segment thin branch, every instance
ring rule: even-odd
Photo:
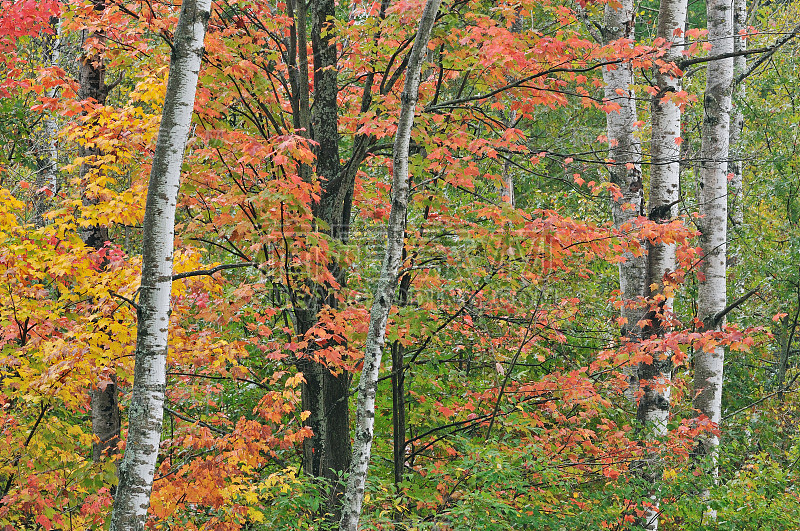
[[[720,423],[721,423],[738,414],[770,398],[779,394],[797,391],[799,389],[791,389],[792,385],[797,381],[800,376],[798,372],[790,382],[776,391],[762,397],[757,400],[722,417]]]
[[[766,53],[773,51],[773,47],[764,47],[760,48],[743,50],[715,55],[684,60],[677,63],[678,67],[682,70],[689,66],[730,58]]]
[[[244,378],[210,375],[173,371],[168,371],[168,376],[179,376],[196,378],[214,380],[219,380],[232,381],[254,385],[263,389],[267,389],[267,386],[254,380]]]
[[[42,421],[44,416],[49,409],[49,404],[42,403],[40,412],[23,445],[23,450],[27,448]],[[11,488],[16,474],[12,472],[9,476],[4,487],[2,496],[0,496],[0,502],[7,495]],[[14,460],[15,465],[19,462],[21,455]],[[1,502],[0,506],[2,506]]]
[[[734,85],[737,85],[743,81],[748,77],[767,60],[774,55],[775,52],[782,46],[792,39],[797,36],[798,32],[800,32],[800,25],[798,25],[788,34],[771,46],[771,50],[767,52],[757,60],[751,66],[747,71],[742,73],[734,79]]]
[[[485,440],[488,441],[497,415],[504,392],[520,355],[527,344],[536,337],[536,334],[529,338],[535,317],[539,307],[543,293],[543,291],[540,291],[540,296],[535,309],[532,313],[528,322],[523,339],[513,357],[511,364],[507,370],[502,384],[498,392],[498,396],[493,409],[487,429]]]
[[[758,285],[731,303],[722,310],[711,316],[705,320],[704,325],[705,329],[709,330],[717,327],[725,316],[732,311],[740,306],[745,302],[753,295],[759,291],[761,285]]]
[[[207,423],[198,419],[195,419],[178,412],[164,405],[163,409],[164,411],[177,418],[193,424],[197,424],[200,426],[205,427],[214,432],[220,435],[228,435],[229,433],[222,429]]]
[[[510,83],[504,86],[486,93],[474,96],[469,96],[448,101],[440,104],[427,106],[423,111],[428,112],[471,102],[484,100],[511,89],[516,88],[532,80],[553,74],[560,73],[581,73],[588,72],[607,66],[623,63],[622,59],[600,62],[590,66],[582,68],[572,68],[558,67],[539,72]]]
[[[114,297],[118,298],[127,303],[131,306],[138,312],[139,310],[139,306],[132,300],[128,298],[113,291],[108,292]]]
[[[253,262],[244,262],[246,263],[228,264],[224,264],[205,270],[201,270],[186,272],[172,275],[172,280],[174,281],[186,278],[198,276],[211,276],[220,271],[224,270],[248,267],[258,267],[258,264]]]

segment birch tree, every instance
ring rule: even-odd
[[[731,182],[730,220],[733,230],[740,230],[743,222],[743,169],[742,158],[744,154],[741,142],[741,136],[744,126],[744,118],[742,107],[746,94],[746,89],[743,81],[734,86],[736,104],[732,105],[732,113],[730,122],[730,146],[731,156],[728,166],[728,172],[733,176]],[[746,39],[738,32],[747,30],[747,4],[746,0],[733,0],[733,51],[738,54],[734,59],[734,76],[739,77],[747,71],[747,58],[744,54],[746,47]],[[733,248],[738,247],[733,243]]]
[[[664,64],[654,66],[655,85],[658,90],[651,100],[652,137],[651,142],[651,175],[648,207],[650,221],[667,222],[672,219],[674,207],[679,198],[680,162],[681,108],[674,102],[674,97],[681,89],[681,78],[671,65],[680,61],[683,41],[682,34],[687,16],[687,0],[661,0],[656,38],[662,38],[668,47],[662,59]],[[655,355],[651,364],[641,364],[638,370],[639,379],[643,384],[643,394],[637,407],[637,418],[648,430],[651,437],[657,438],[666,437],[670,406],[671,365],[668,351],[659,357]],[[664,317],[672,311],[672,298],[666,290],[669,273],[676,270],[675,244],[667,243],[648,244],[646,290],[652,296],[659,294],[665,296],[663,302],[649,314],[650,325],[643,331],[643,335],[664,334]],[[643,528],[652,531],[658,530],[659,504],[656,492],[641,522]],[[659,479],[662,466],[657,462],[651,462],[644,475],[645,479],[653,483]]]
[[[188,136],[203,52],[203,43],[210,14],[210,0],[183,0],[175,34],[168,82],[159,132],[151,170],[144,220],[143,241],[143,262],[138,315],[137,338],[133,389],[129,413],[129,430],[125,453],[119,468],[119,483],[115,497],[110,529],[116,531],[144,529],[160,443],[166,382],[166,361],[172,279],[174,223],[181,167]]]
[[[402,260],[407,209],[410,194],[408,161],[410,141],[421,75],[421,68],[426,56],[427,47],[440,5],[441,0],[427,0],[425,5],[409,59],[404,87],[401,97],[401,108],[393,150],[393,174],[392,205],[388,223],[385,253],[371,311],[361,378],[358,388],[355,435],[353,454],[345,491],[340,527],[341,531],[357,531],[364,493],[374,430],[376,392],[388,318],[398,283],[398,275]]]
[[[51,198],[56,194],[58,185],[57,179],[58,167],[58,150],[57,146],[58,126],[56,119],[51,111],[42,117],[42,129],[41,134],[37,141],[37,162],[36,195],[34,209],[34,222],[37,227],[45,226],[44,215]],[[61,44],[61,20],[56,18],[50,23],[54,34],[43,37],[43,44],[45,59],[52,66],[58,66],[60,61]],[[53,99],[56,95],[56,88],[54,87],[46,91],[46,96]]]
[[[700,242],[704,257],[701,267],[702,275],[698,291],[698,315],[707,330],[719,328],[724,322],[722,316],[726,305],[727,196],[728,192],[727,173],[732,87],[734,62],[732,56],[709,61],[704,99],[704,118],[702,130],[699,211]],[[709,352],[701,350],[694,355],[694,408],[717,425],[720,421],[723,374],[724,348],[718,346]],[[709,0],[707,4],[708,38],[713,47],[711,52],[713,56],[733,55],[733,28],[731,2],[724,0]],[[714,462],[719,440],[717,436],[709,433],[698,444],[697,455],[710,457]]]
[[[643,192],[641,168],[641,146],[635,136],[637,117],[636,100],[632,87],[634,83],[632,64],[625,62],[603,68],[603,78],[606,85],[604,97],[606,102],[618,105],[619,109],[610,111],[606,114],[609,149],[608,154],[608,166],[612,183],[618,186],[622,195],[620,199],[611,201],[614,226],[619,229],[631,223],[643,212]],[[643,316],[642,309],[633,307],[636,300],[644,295],[646,267],[644,256],[635,256],[631,253],[625,253],[626,260],[619,265],[619,280],[623,303],[621,315],[626,321],[622,330],[623,337],[634,339],[639,336],[638,323]],[[632,45],[634,36],[635,9],[633,0],[624,0],[615,7],[608,3],[605,9],[605,18],[602,30],[603,44],[609,44],[624,38],[628,45]],[[630,380],[629,398],[633,399],[633,392],[639,387],[633,370],[628,372]]]

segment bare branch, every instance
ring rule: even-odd
[[[211,276],[220,271],[224,270],[248,267],[258,267],[258,264],[253,262],[244,262],[246,263],[229,264],[225,264],[214,267],[210,269],[185,272],[173,275],[172,276],[172,281],[198,276]]]

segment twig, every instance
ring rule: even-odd
[[[42,404],[40,412],[23,445],[23,450],[27,448],[35,433],[42,421],[45,414],[49,408],[49,404]],[[13,483],[16,473],[11,473],[8,478],[4,487],[2,496],[0,496],[0,502],[6,497]],[[14,460],[15,464],[19,462],[21,455]]]

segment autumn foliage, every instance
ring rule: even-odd
[[[721,345],[747,357],[767,342],[769,320],[707,333],[694,318],[691,301],[700,255],[690,213],[664,224],[639,216],[632,225],[614,229],[606,207],[620,192],[607,181],[599,120],[617,105],[602,99],[602,71],[628,61],[637,69],[681,70],[663,61],[663,42],[597,44],[580,18],[601,17],[602,3],[446,1],[434,30],[423,75],[411,151],[412,190],[401,289],[387,332],[387,349],[400,349],[402,364],[385,363],[379,387],[373,461],[363,522],[378,529],[619,529],[634,523],[651,497],[635,472],[656,452],[662,457],[665,529],[681,529],[683,493],[711,484],[689,458],[697,435],[721,428],[696,417],[690,406],[692,352]],[[312,171],[320,148],[299,121],[301,92],[314,94],[313,44],[308,41],[306,73],[298,61],[295,3],[234,0],[214,4],[178,207],[165,425],[150,512],[151,529],[320,529],[327,485],[302,470],[303,441],[312,436],[303,399],[302,360],[313,360],[335,374],[358,376],[390,204],[391,146],[408,50],[422,5],[417,1],[341,2],[329,29],[339,52],[338,130],[343,172],[353,172],[351,225],[346,239],[335,237],[318,215],[319,201],[331,180]],[[89,390],[118,382],[124,430],[133,370],[144,194],[164,90],[176,9],[168,2],[110,1],[100,10],[88,1],[3,0],[0,4],[0,105],[22,125],[0,128],[5,144],[0,159],[0,529],[101,529],[109,517],[118,456],[92,463]],[[636,421],[623,369],[668,356],[675,366],[668,438],[651,441]],[[625,254],[646,254],[648,241],[676,244],[680,266],[665,279],[668,291],[680,300],[673,312],[663,312],[664,296],[622,302],[614,275]],[[43,226],[33,224],[34,203],[41,200],[34,146],[43,116],[54,116],[59,126],[59,188],[49,202]],[[102,58],[109,84],[120,79],[105,103],[76,100],[77,50],[95,51]],[[636,342],[620,340],[620,305],[640,305],[668,331]],[[57,25],[73,54],[50,66],[36,50]],[[84,245],[79,232],[90,226],[109,227],[109,241],[99,250]],[[321,299],[314,327],[300,332],[296,312]],[[516,175],[517,205],[502,201],[503,178]],[[405,432],[393,434],[393,401],[401,399]],[[688,91],[672,98],[691,109],[697,97]],[[78,145],[97,147],[101,155],[78,158]],[[405,441],[397,473],[392,438]],[[392,397],[392,377],[403,379],[403,397]],[[702,53],[702,43],[686,53]]]

